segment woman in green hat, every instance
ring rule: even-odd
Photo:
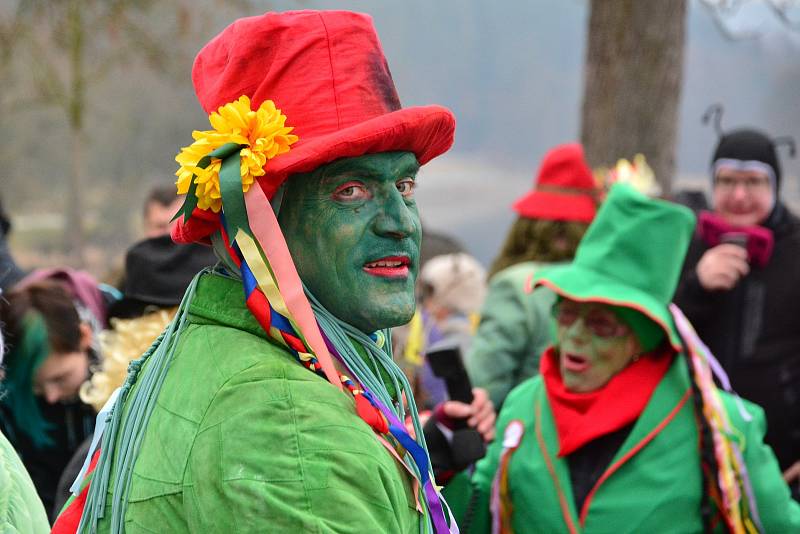
[[[499,417],[496,440],[474,473],[472,498],[461,526],[467,532],[800,532],[800,507],[790,497],[771,449],[763,444],[764,420],[762,409],[716,388],[711,370],[716,364],[679,310],[670,304],[695,221],[688,208],[648,198],[623,184],[615,186],[586,234],[572,264],[539,272],[535,284],[551,288],[559,297],[553,308],[554,343],[541,356],[540,375],[523,383],[510,394]]]

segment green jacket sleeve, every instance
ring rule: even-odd
[[[189,457],[184,484],[185,515],[191,532],[326,532],[418,532],[419,518],[405,473],[378,441],[367,426],[355,414],[351,400],[326,382],[303,369],[301,375],[266,377],[255,368],[236,375],[218,391],[199,428]]]
[[[766,533],[800,532],[800,503],[792,499],[787,485],[784,481],[776,459],[770,447],[763,442],[766,429],[764,410],[754,404],[744,401],[746,410],[752,415],[752,422],[743,422],[733,399],[725,395],[726,408],[731,417],[734,426],[742,430],[743,455],[755,496],[761,521]]]
[[[43,505],[26,470],[14,449],[4,436],[0,433],[0,532],[11,534],[43,534],[49,532],[50,528]]]
[[[497,274],[491,281],[485,302],[481,311],[481,320],[466,361],[469,373],[474,386],[486,388],[494,405],[500,407],[511,389],[525,379],[536,374],[538,369],[539,356],[550,342],[549,327],[549,309],[556,295],[546,288],[538,288],[530,294],[525,291],[525,278],[533,272],[532,267],[525,271],[515,266]]]
[[[445,489],[444,495],[453,510],[455,516],[463,532],[471,534],[490,534],[492,526],[491,499],[492,486],[498,470],[503,449],[504,436],[506,429],[511,421],[518,418],[519,408],[507,409],[514,404],[513,398],[526,400],[530,393],[530,386],[521,386],[510,394],[507,408],[501,411],[496,426],[496,438],[490,445],[485,456],[476,465],[471,477],[467,473],[463,472],[453,479]],[[467,480],[469,485],[467,490]]]

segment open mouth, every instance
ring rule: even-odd
[[[365,263],[363,269],[366,273],[373,276],[389,278],[405,278],[409,276],[410,258],[406,256],[389,256]]]
[[[585,371],[591,366],[587,358],[571,353],[563,353],[563,362],[565,370],[574,373],[580,373]]]

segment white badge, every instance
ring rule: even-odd
[[[507,426],[504,433],[503,446],[506,449],[515,448],[519,446],[524,432],[524,424],[519,420],[512,420]]]

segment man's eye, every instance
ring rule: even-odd
[[[333,194],[334,200],[344,201],[361,200],[369,198],[369,193],[363,184],[356,182],[348,182],[336,188]]]
[[[414,188],[417,186],[414,180],[410,178],[406,178],[401,180],[396,183],[397,190],[405,197],[409,197],[413,196]]]

